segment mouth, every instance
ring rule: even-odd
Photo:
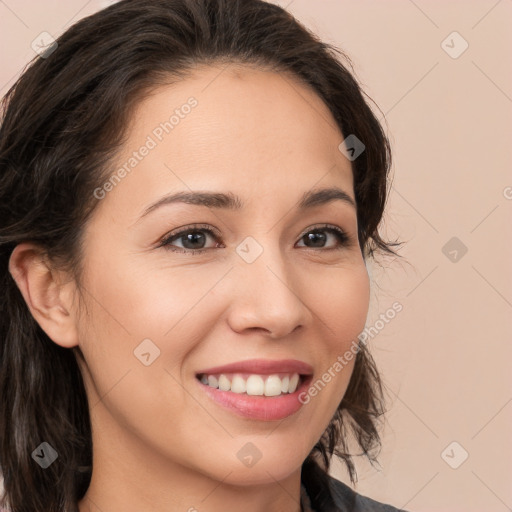
[[[293,393],[302,385],[310,375],[295,373],[277,373],[268,375],[260,374],[253,374],[245,373],[229,373],[211,374],[203,373],[196,375],[196,379],[200,381],[203,385],[226,392],[251,396],[260,396],[271,397],[280,396]]]
[[[304,363],[290,360],[278,362],[274,361],[254,360],[214,368],[196,373],[195,377],[201,390],[218,405],[236,415],[255,420],[267,421],[280,420],[292,415],[299,411],[304,404],[300,399],[301,395],[306,391],[313,378],[312,367]]]

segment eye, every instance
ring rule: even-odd
[[[172,232],[168,235],[160,242],[159,247],[163,247],[174,252],[186,253],[191,255],[204,253],[210,249],[224,247],[218,242],[221,236],[207,225],[193,225],[185,229]],[[312,245],[305,245],[309,248],[318,248],[326,250],[333,250],[342,248],[350,244],[351,238],[340,228],[336,226],[327,224],[311,228],[301,236],[299,241],[303,241]],[[329,247],[325,247],[326,243],[329,239],[329,234],[339,243]],[[209,247],[205,247],[208,237],[218,241],[213,246]],[[181,242],[182,246],[176,245],[176,242]]]
[[[315,248],[324,248],[329,236],[324,233],[332,234],[337,240],[339,245],[332,247],[327,247],[327,250],[339,249],[348,245],[350,241],[350,237],[340,228],[336,226],[327,224],[310,229],[300,237],[300,241],[304,240],[305,242],[313,244],[306,247]]]
[[[199,254],[205,252],[209,248],[204,248],[207,238],[210,237],[217,239],[218,235],[213,230],[207,226],[199,225],[195,225],[183,230],[176,232],[172,232],[162,240],[159,247],[165,247],[174,252],[178,252],[194,254]],[[183,243],[182,247],[176,247],[173,242],[177,240]],[[219,247],[218,243],[213,247]]]

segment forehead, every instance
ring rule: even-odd
[[[327,106],[315,92],[290,75],[237,64],[220,66],[198,66],[186,78],[173,84],[156,88],[137,105],[131,117],[126,142],[119,153],[113,168],[114,173],[123,166],[127,171],[122,179],[107,196],[108,202],[119,201],[126,207],[140,211],[145,204],[166,193],[183,190],[228,189],[242,196],[255,195],[261,197],[274,193],[297,196],[317,186],[340,185],[353,197],[351,164],[337,148],[344,138]]]

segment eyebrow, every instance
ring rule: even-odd
[[[187,192],[183,191],[168,195],[163,197],[145,209],[139,220],[158,208],[168,204],[181,203],[203,206],[210,208],[223,209],[238,211],[243,208],[243,202],[240,197],[230,192],[225,193],[217,192]],[[355,202],[346,192],[339,188],[334,187],[312,190],[304,193],[296,207],[301,211],[329,203],[333,201],[338,200],[356,208]]]

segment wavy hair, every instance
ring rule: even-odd
[[[190,71],[199,64],[242,63],[291,75],[310,88],[325,102],[345,137],[352,133],[365,144],[365,151],[352,163],[360,248],[364,258],[375,258],[375,253],[397,255],[393,247],[399,243],[383,241],[378,231],[387,197],[391,159],[390,144],[363,91],[353,75],[350,59],[338,48],[322,42],[286,10],[261,0],[124,0],[75,23],[57,39],[57,49],[35,58],[2,99],[0,135],[0,288],[0,463],[6,493],[0,503],[14,512],[52,512],[74,510],[89,486],[92,470],[92,448],[91,425],[85,388],[77,361],[83,357],[79,348],[66,349],[51,341],[32,316],[7,266],[15,245],[27,241],[38,243],[54,266],[71,272],[80,291],[83,258],[82,233],[97,203],[93,190],[108,179],[111,161],[126,139],[126,127],[136,105],[155,87],[185,79]],[[357,479],[347,440],[352,435],[369,461],[376,461],[373,452],[381,446],[377,423],[384,410],[383,384],[369,350],[361,343],[348,388],[330,424],[304,462],[301,478],[308,490],[314,509],[331,502],[328,472],[333,454],[345,463],[353,483]],[[30,456],[42,440],[58,448],[59,458],[43,472]]]

